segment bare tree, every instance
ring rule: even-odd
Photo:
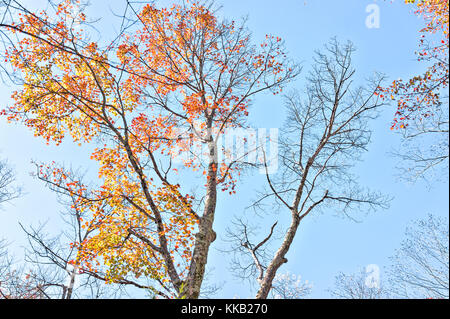
[[[0,205],[6,202],[16,198],[20,195],[21,191],[19,187],[15,186],[15,175],[13,169],[8,165],[6,161],[0,160]]]
[[[7,295],[4,291],[5,291],[5,285],[6,279],[11,268],[12,261],[8,253],[7,247],[7,243],[5,239],[1,239],[0,242],[0,298],[5,298],[6,294]]]
[[[297,276],[297,275],[288,272],[281,274],[277,274],[273,282],[273,287],[271,291],[272,298],[277,299],[301,299],[305,297],[311,293],[312,288],[312,284],[309,283],[308,280],[302,281],[301,276]]]
[[[8,250],[8,243],[4,240],[0,240],[0,299],[39,299],[46,298],[46,292],[47,286],[44,284],[35,276],[31,272],[27,270],[23,264],[19,265],[16,263],[13,257]]]
[[[335,278],[335,284],[334,288],[329,290],[333,297],[341,299],[382,299],[389,298],[389,295],[384,287],[382,286],[381,281],[375,282],[371,282],[368,277],[368,274],[365,269],[361,268],[358,272],[351,274],[345,274],[341,272]]]
[[[268,203],[274,203],[270,211],[287,212],[291,218],[288,227],[281,230],[282,238],[275,253],[268,260],[262,250],[267,249],[277,225],[276,221],[261,240],[253,239],[247,225],[239,221],[238,231],[233,232],[231,239],[234,243],[234,249],[244,252],[253,259],[253,266],[243,265],[256,274],[259,288],[255,298],[267,298],[273,285],[273,281],[279,268],[288,261],[286,257],[293,242],[302,219],[314,212],[335,210],[347,217],[352,210],[374,209],[387,207],[389,199],[375,192],[367,191],[359,186],[350,170],[362,152],[366,151],[370,138],[369,122],[377,116],[378,111],[384,104],[375,94],[383,78],[379,76],[369,81],[365,87],[354,87],[355,71],[352,66],[353,44],[340,45],[335,38],[326,47],[325,52],[317,52],[314,66],[308,79],[309,84],[304,96],[294,93],[286,97],[289,116],[281,132],[280,149],[281,166],[277,174],[271,176],[266,169],[267,189],[254,204],[255,209],[266,209]]]
[[[406,231],[406,237],[399,248],[391,259],[392,265],[389,269],[389,279],[392,292],[394,296],[405,298],[449,298],[449,224],[448,219],[429,214],[427,219],[419,220],[415,221]]]
[[[443,100],[447,107],[443,107],[440,105],[426,117],[416,118],[408,123],[410,124],[399,132],[402,136],[400,150],[392,152],[399,160],[397,167],[399,171],[398,176],[403,180],[414,182],[421,179],[426,180],[430,185],[434,182],[448,178],[449,139],[449,118],[448,97]]]

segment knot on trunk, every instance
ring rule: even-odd
[[[210,243],[214,242],[215,241],[217,236],[215,231],[211,229],[210,233],[209,234],[209,238],[208,238]]]

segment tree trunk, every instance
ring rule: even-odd
[[[270,263],[265,273],[264,277],[260,283],[260,288],[256,295],[256,299],[267,299],[269,293],[272,287],[272,283],[278,270],[287,260],[285,257],[292,243],[296,233],[301,219],[295,211],[292,214],[292,219],[291,224],[282,244],[276,253],[274,257]]]
[[[71,299],[72,297],[73,289],[74,287],[76,274],[78,270],[78,266],[74,265],[76,266],[73,266],[73,269],[71,273],[70,278],[69,284],[67,288],[67,293],[65,299]]]
[[[210,245],[216,238],[216,234],[213,229],[213,225],[217,200],[217,158],[215,142],[211,139],[208,145],[210,158],[208,167],[204,213],[199,222],[199,230],[196,236],[194,250],[186,285],[180,295],[181,297],[189,299],[195,299],[199,298],[201,287],[205,272]]]

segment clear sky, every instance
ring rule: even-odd
[[[366,215],[355,213],[360,223],[328,214],[313,215],[303,221],[288,257],[289,263],[282,267],[281,271],[300,275],[314,284],[311,298],[329,297],[327,290],[333,285],[334,277],[339,271],[352,272],[371,263],[384,267],[389,264],[388,257],[392,255],[402,239],[405,228],[411,220],[424,217],[429,213],[448,217],[448,180],[442,181],[430,187],[421,182],[411,185],[397,180],[395,166],[397,159],[387,154],[398,146],[399,137],[389,130],[395,107],[387,108],[380,118],[373,123],[373,136],[368,152],[356,169],[361,184],[394,197],[390,209]],[[394,1],[344,0],[228,0],[223,2],[222,15],[230,19],[248,16],[248,28],[253,31],[255,41],[262,39],[268,33],[282,37],[285,41],[291,57],[303,63],[305,70],[309,67],[314,50],[322,47],[334,35],[341,41],[351,40],[357,48],[354,64],[359,78],[369,77],[375,70],[384,73],[391,79],[404,78],[423,72],[423,66],[415,61],[414,52],[417,48],[418,32],[422,25],[420,20],[411,13],[412,7],[405,5],[403,0]],[[28,224],[48,220],[50,230],[58,231],[58,211],[62,209],[57,203],[54,195],[28,174],[33,170],[30,160],[49,162],[53,160],[76,166],[90,167],[89,151],[66,142],[58,147],[46,145],[23,126],[7,124],[4,118],[0,118],[0,158],[7,158],[17,172],[17,178],[25,191],[25,195],[0,211],[0,236],[14,242],[13,246],[20,256],[20,246],[26,242],[17,222]],[[243,214],[261,183],[261,177],[256,175],[242,179],[237,194],[231,197],[221,194],[219,198],[215,228],[220,238],[213,244],[208,265],[211,282],[223,284],[222,290],[214,297],[230,298],[237,296],[243,298],[255,296],[248,283],[233,279],[227,267],[230,256],[225,255],[216,248],[224,247],[221,234],[229,224],[231,216]],[[255,127],[277,128],[283,124],[284,114],[280,97],[262,95],[254,101],[250,118]],[[109,10],[117,10],[122,6],[123,0],[92,0],[93,6],[90,10],[97,16],[104,16],[102,24],[106,36],[114,24]],[[380,6],[380,28],[366,28],[366,6],[374,3]],[[0,109],[10,104],[9,91],[3,84],[0,88]],[[291,86],[300,88],[303,78],[302,74],[298,81]],[[29,0],[35,7],[39,2]]]

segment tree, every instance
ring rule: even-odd
[[[423,75],[416,76],[408,81],[398,80],[394,81],[390,87],[385,89],[386,94],[392,94],[391,98],[398,101],[398,108],[394,122],[393,128],[397,127],[402,128],[408,126],[408,121],[420,117],[428,117],[432,115],[436,107],[441,107],[446,104],[441,99],[441,93],[446,93],[443,91],[448,85],[448,70],[449,64],[448,60],[449,40],[449,23],[448,0],[405,0],[406,3],[417,3],[417,9],[414,13],[425,20],[426,26],[420,31],[421,35],[417,60],[432,64]],[[442,98],[448,102],[448,95]]]
[[[18,187],[14,185],[15,181],[15,177],[14,172],[9,166],[6,161],[0,160],[0,204],[7,202],[16,198],[20,195],[21,191]]]
[[[70,244],[76,242],[83,242],[90,234],[91,230],[82,227],[83,221],[88,212],[81,210],[77,203],[77,197],[74,193],[69,196],[61,192],[57,186],[48,185],[52,191],[57,193],[59,202],[66,209],[60,213],[63,226],[60,234],[53,236],[46,233],[44,225],[25,227],[21,225],[28,239],[28,245],[25,252],[25,261],[33,270],[33,274],[37,275],[52,289],[47,289],[46,298],[70,299],[75,298],[91,298],[95,299],[112,297],[116,298],[126,293],[125,287],[130,286],[141,288],[146,288],[127,278],[122,278],[114,285],[105,285],[106,279],[105,270],[94,272],[83,270],[77,262],[77,255],[81,252],[76,245]],[[71,171],[71,176],[75,176],[76,181],[83,181],[83,175],[76,171]],[[36,177],[40,179],[39,168]],[[151,294],[151,286],[147,288]]]
[[[17,265],[13,257],[8,251],[8,243],[4,240],[0,240],[0,299],[42,299],[46,297],[46,290],[50,287],[42,282],[39,277],[36,276],[25,270],[24,265]]]
[[[45,232],[45,224],[37,227],[25,227],[20,225],[27,236],[29,245],[26,247],[23,262],[17,263],[13,257],[8,251],[8,246],[5,240],[0,241],[0,298],[11,299],[58,299],[89,298],[93,299],[123,296],[125,292],[125,287],[134,285],[134,281],[122,279],[117,285],[105,285],[105,275],[101,273],[93,273],[80,271],[78,265],[72,263],[78,253],[76,247],[70,246],[70,242],[80,241],[88,236],[89,232],[81,228],[81,220],[84,216],[75,204],[77,198],[73,196],[67,201],[63,196],[59,196],[59,200],[67,210],[60,213],[64,223],[68,227],[60,227],[63,229],[59,235],[51,236]],[[57,191],[57,187],[52,190]]]
[[[48,12],[32,13],[17,2],[12,0],[8,9],[18,21],[1,21],[0,27],[9,46],[4,58],[21,77],[22,87],[13,94],[15,104],[3,112],[10,121],[21,121],[46,141],[58,144],[68,137],[81,145],[94,143],[97,147],[90,157],[99,164],[99,185],[94,189],[73,178],[64,168],[53,165],[40,165],[39,177],[63,194],[76,197],[75,206],[86,215],[81,226],[89,233],[88,237],[73,243],[79,253],[73,263],[94,274],[104,265],[109,266],[106,275],[107,282],[119,282],[128,275],[153,281],[152,291],[171,297],[199,298],[210,246],[216,237],[213,227],[219,189],[234,192],[235,180],[243,166],[238,162],[218,163],[217,144],[226,129],[244,127],[249,105],[254,95],[270,90],[275,94],[300,71],[283,53],[283,41],[279,38],[268,35],[259,48],[252,44],[245,24],[218,20],[212,4],[196,2],[177,4],[168,9],[146,4],[139,12],[128,0],[118,38],[106,44],[89,41],[86,29],[91,24],[84,13],[84,6],[76,1],[63,1],[50,7],[57,11],[53,14]],[[196,186],[198,194],[188,194],[180,179],[181,174],[172,165],[172,154],[190,155],[194,144],[206,147],[206,162],[198,152],[184,161],[185,168],[200,172],[202,180]]]
[[[317,52],[314,65],[308,79],[309,83],[302,97],[297,91],[285,97],[289,115],[280,135],[280,168],[278,174],[270,175],[266,170],[267,188],[255,202],[253,207],[271,212],[286,212],[290,219],[289,225],[280,231],[282,239],[274,253],[264,252],[272,246],[274,230],[278,225],[278,221],[257,240],[248,229],[250,225],[238,220],[239,227],[230,238],[234,243],[233,250],[247,253],[240,260],[245,269],[251,269],[256,275],[259,288],[255,298],[267,298],[273,285],[273,281],[279,268],[287,262],[287,255],[303,218],[322,209],[331,210],[334,204],[338,211],[346,216],[353,210],[373,209],[387,206],[388,199],[378,193],[367,191],[358,186],[350,170],[352,164],[366,148],[370,139],[370,131],[367,123],[377,115],[377,111],[384,105],[383,101],[375,95],[383,78],[378,76],[364,87],[353,87],[355,71],[352,66],[352,54],[354,50],[351,43],[340,45],[335,38],[326,47],[324,52]],[[259,227],[258,235],[262,233]]]
[[[274,279],[272,291],[272,297],[275,299],[299,299],[303,298],[311,293],[312,288],[312,284],[309,283],[308,280],[302,281],[300,276],[295,275],[288,272],[281,274],[277,274]]]
[[[449,64],[449,21],[448,0],[405,0],[406,3],[413,3],[417,5],[416,14],[424,19],[426,26],[420,32],[419,49],[417,53],[418,61],[427,66],[426,71],[422,74],[405,81],[401,79],[393,81],[390,87],[380,89],[380,96],[397,101],[397,110],[391,130],[398,129],[403,136],[402,150],[396,153],[401,161],[399,168],[401,169],[400,176],[414,181],[422,177],[426,178],[434,169],[439,168],[437,175],[446,174],[448,169],[448,136],[449,128],[448,111],[449,107],[448,92]]]
[[[386,268],[386,276],[387,280],[383,283],[378,273],[375,282],[371,281],[371,274],[363,269],[356,273],[348,275],[340,272],[335,279],[335,287],[329,291],[334,297],[348,299],[417,298],[423,299],[428,298],[441,299],[449,297],[449,238],[448,219],[429,214],[427,219],[416,220],[406,229],[406,238],[402,241],[401,246],[391,258],[392,264]]]
[[[418,118],[409,121],[409,125],[400,131],[401,137],[401,143],[399,149],[391,152],[398,160],[397,168],[398,172],[397,176],[402,180],[409,182],[415,182],[419,180],[424,180],[430,185],[434,185],[437,181],[448,179],[448,157],[449,143],[448,134],[449,130],[448,111],[448,106],[435,110],[432,116],[425,118]]]
[[[341,272],[335,278],[335,284],[334,288],[330,290],[333,297],[341,299],[385,299],[390,297],[386,289],[381,285],[381,281],[376,284],[368,282],[368,274],[364,269],[360,269],[359,271],[353,274],[348,275]]]
[[[406,230],[406,238],[402,241],[401,246],[391,259],[392,264],[389,270],[389,279],[391,288],[394,295],[403,298],[424,298],[449,299],[449,228],[448,219],[429,214],[427,219],[417,220]]]

